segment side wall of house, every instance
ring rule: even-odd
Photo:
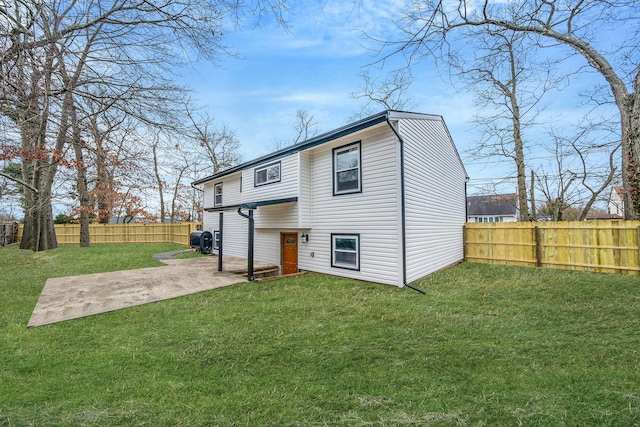
[[[465,188],[466,174],[445,125],[442,120],[402,119],[399,124],[399,130],[404,142],[404,164],[406,228],[407,280],[410,283],[426,275],[463,259],[463,228],[466,218],[466,207]]]
[[[223,248],[224,254],[242,257],[246,257],[247,253],[247,221],[238,215],[236,211],[225,211],[223,214]],[[240,204],[242,200],[242,193],[240,192],[241,180],[241,174],[237,173],[218,180],[207,182],[204,186],[204,208],[214,207],[214,188],[216,184],[223,183],[223,205],[229,205]],[[204,229],[212,233],[219,230],[219,212],[207,212],[205,211],[203,215],[203,225]]]
[[[398,213],[398,172],[396,159],[398,147],[397,140],[385,123],[365,131],[338,139],[309,150],[312,156],[309,162],[311,169],[311,227],[309,231],[309,242],[299,242],[299,269],[400,286],[401,278],[398,239],[399,228]],[[333,195],[333,149],[361,140],[362,193]],[[360,271],[332,267],[331,233],[360,234]]]
[[[242,175],[243,184],[242,203],[257,202],[267,200],[281,199],[298,196],[299,153],[295,153],[276,160],[266,162],[256,167],[243,170]],[[271,183],[264,185],[254,186],[255,172],[256,168],[274,163],[280,163],[280,168],[281,174],[279,182]]]

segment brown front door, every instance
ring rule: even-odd
[[[281,236],[282,267],[282,274],[290,274],[298,272],[298,237],[297,233],[283,233]]]

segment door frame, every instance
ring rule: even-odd
[[[282,274],[284,274],[285,250],[285,236],[295,235],[296,257],[295,261],[296,267],[296,272],[300,271],[299,270],[299,237],[298,232],[281,232],[280,234],[281,260],[281,264]]]

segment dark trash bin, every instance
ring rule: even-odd
[[[207,231],[202,231],[199,230],[191,232],[190,237],[190,246],[191,248],[201,252],[207,254],[211,253],[213,248],[213,237],[211,232]]]

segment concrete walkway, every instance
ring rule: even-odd
[[[246,282],[246,277],[236,273],[246,271],[246,260],[224,256],[224,272],[217,272],[217,257],[213,256],[176,260],[168,253],[157,255],[159,260],[167,266],[48,279],[38,300],[27,327],[35,327],[167,299]],[[255,269],[268,267],[267,264],[255,262]]]

